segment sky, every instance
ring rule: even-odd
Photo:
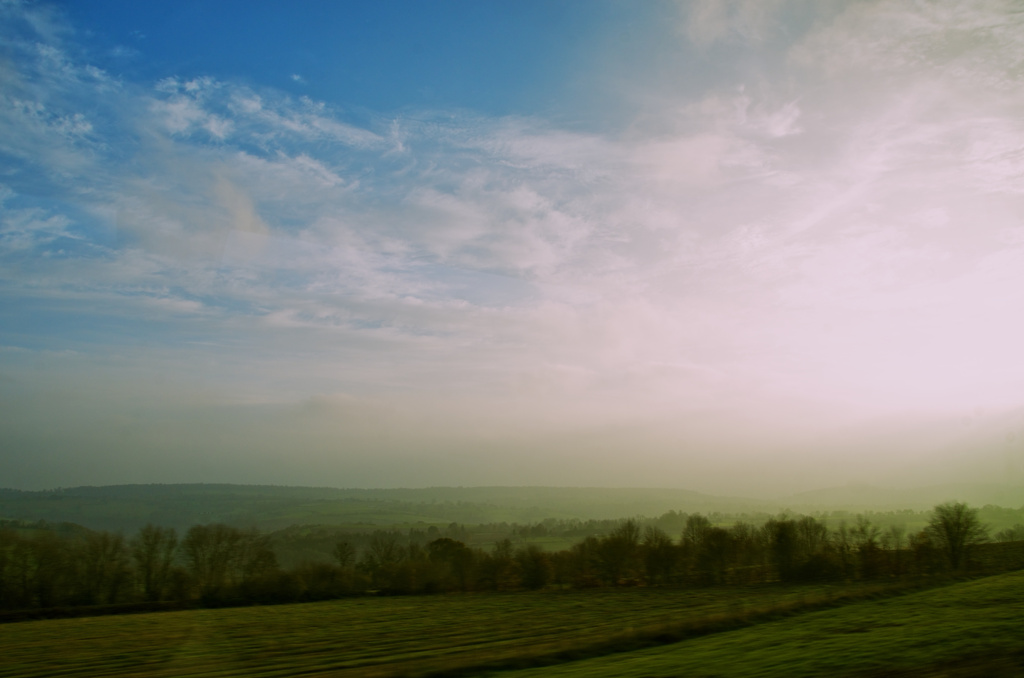
[[[0,486],[28,489],[135,482],[225,482],[367,487],[466,485],[666,486],[738,494],[888,480],[945,464],[954,474],[983,457],[988,480],[1024,483],[1024,10],[1015,0],[918,2],[797,0],[309,2],[0,1]]]

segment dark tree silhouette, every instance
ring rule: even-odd
[[[121,592],[129,581],[130,571],[124,538],[119,534],[113,534],[106,532],[91,532],[86,534],[71,552],[78,573],[77,598],[83,604],[116,603]]]
[[[867,579],[874,578],[880,565],[880,529],[863,515],[857,515],[856,526],[852,529],[851,534],[860,563],[860,577]]]
[[[381,589],[393,589],[401,587],[400,566],[409,556],[408,549],[401,543],[400,536],[397,532],[376,530],[372,535],[360,562],[361,569],[370,575],[374,586]]]
[[[598,549],[598,553],[607,582],[616,586],[621,580],[630,576],[633,572],[638,551],[640,538],[640,529],[638,523],[631,519],[625,521],[620,525],[608,536],[601,540]]]
[[[445,537],[430,542],[427,546],[428,559],[438,568],[436,572],[443,587],[450,587],[452,583],[463,590],[469,588],[470,578],[473,569],[474,553],[463,542]]]
[[[131,553],[136,565],[136,571],[145,601],[161,601],[166,591],[178,543],[177,535],[173,528],[163,528],[149,524],[141,529],[131,543]]]
[[[653,526],[647,526],[644,530],[641,548],[644,559],[645,572],[649,583],[658,584],[667,583],[671,578],[677,559],[677,551],[670,537],[662,530]]]
[[[238,557],[241,535],[237,529],[220,524],[196,525],[190,528],[182,543],[182,547],[190,573],[197,585],[202,596],[209,599],[221,595],[228,584],[229,576]]]
[[[712,526],[708,518],[700,514],[695,514],[687,517],[686,524],[681,537],[682,543],[687,550],[695,555],[702,548],[704,539]]]
[[[530,589],[539,589],[544,587],[551,578],[551,566],[548,557],[537,545],[529,544],[517,550],[515,556],[521,573],[522,585]]]
[[[928,535],[939,550],[944,552],[952,569],[957,570],[966,564],[972,547],[988,540],[988,528],[980,523],[977,509],[969,508],[965,503],[949,502],[934,507],[932,516],[926,529]]]
[[[332,554],[339,567],[344,570],[349,569],[355,561],[355,557],[356,553],[355,548],[352,544],[347,541],[340,541],[335,544]]]

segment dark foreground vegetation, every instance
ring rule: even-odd
[[[376,530],[333,542],[330,547],[331,561],[309,559],[283,567],[269,535],[220,524],[194,525],[179,537],[175,529],[148,525],[131,537],[69,525],[54,526],[8,522],[0,527],[0,620],[13,621],[45,616],[66,616],[191,607],[304,602],[358,595],[635,587],[657,588],[743,587],[773,583],[913,582],[941,575],[994,573],[1024,567],[1024,545],[1016,529],[1004,530],[993,543],[974,509],[955,502],[935,507],[925,528],[911,533],[894,524],[883,530],[864,516],[832,528],[814,517],[775,516],[759,524],[740,522],[721,527],[700,513],[681,517],[682,530],[675,539],[654,523],[631,519],[613,523],[608,534],[587,536],[566,549],[545,552],[539,545],[501,538],[489,549],[468,546],[457,537],[461,528],[453,524],[445,536],[436,526],[419,532],[416,540],[397,531]]]

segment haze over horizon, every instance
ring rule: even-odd
[[[1024,14],[1013,0],[965,2],[758,0],[629,3],[617,1],[250,3],[0,1],[0,487],[28,489],[89,484],[209,482],[365,487],[484,485],[659,486],[727,494],[781,492],[850,483],[1024,482]]]

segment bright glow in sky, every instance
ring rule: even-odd
[[[719,491],[869,479],[949,444],[968,421],[992,419],[1016,437],[1024,394],[1024,16],[1015,0],[964,2],[757,0],[632,3],[602,1],[261,3],[239,2],[1,2],[0,16],[0,486],[32,488],[60,485],[190,481],[369,486],[485,484],[664,485]],[[1024,436],[1000,452],[1007,472],[1020,473]]]

